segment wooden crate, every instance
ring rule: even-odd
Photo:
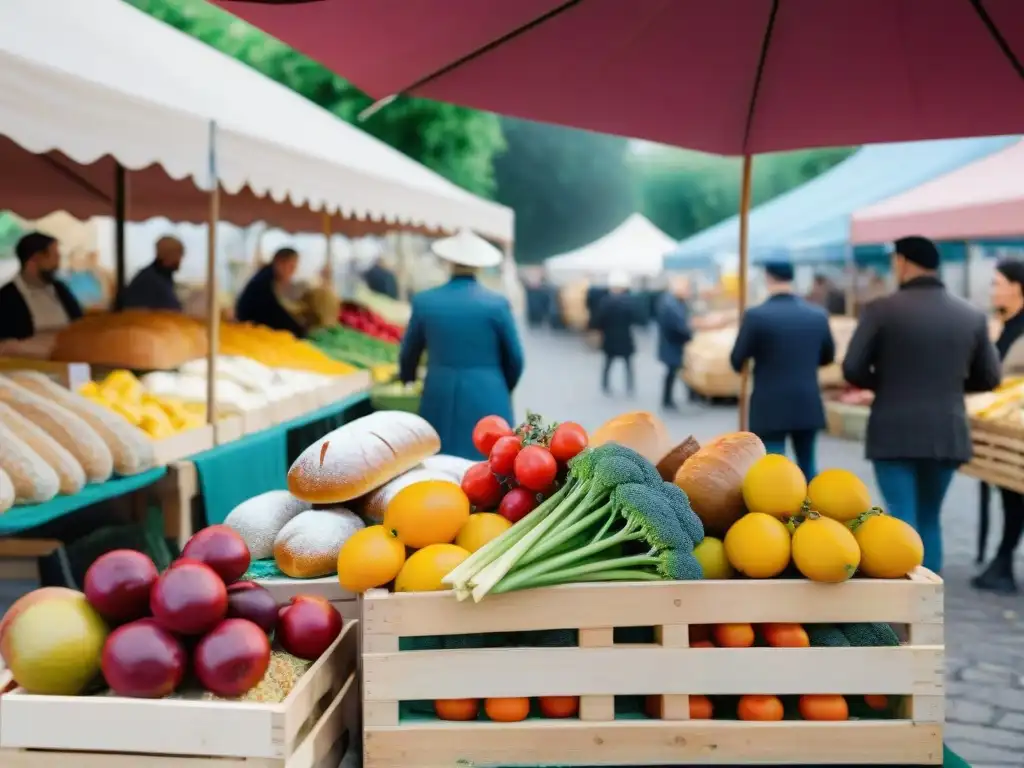
[[[973,448],[973,456],[970,462],[961,466],[960,471],[970,476],[999,487],[1005,488],[1024,494],[1024,428],[1017,426],[971,418],[971,432]]]
[[[174,699],[145,700],[116,697],[32,696],[15,690],[0,696],[0,764],[7,768],[338,768],[347,742],[359,743],[358,622],[352,622],[322,657],[303,676],[282,704]]]
[[[800,580],[749,580],[575,585],[491,596],[479,604],[457,601],[448,593],[400,594],[372,591],[363,600],[363,669],[364,763],[367,768],[449,768],[454,765],[578,765],[833,764],[850,762],[941,765],[944,707],[943,584],[938,577],[923,569],[903,581],[857,579],[837,586]],[[824,722],[689,720],[688,694],[729,695],[831,693],[909,696],[904,719]],[[746,622],[858,622],[884,621],[906,626],[909,643],[895,648],[688,648],[689,625]],[[399,702],[434,699],[534,696],[580,695],[580,719],[523,721],[519,723],[400,721]],[[579,647],[397,651],[400,637],[559,629],[579,629]],[[614,719],[614,696],[661,694],[663,719]],[[654,626],[658,640],[652,645],[614,645],[613,627]]]
[[[154,441],[158,465],[166,465],[210,449],[214,448],[214,428],[208,424],[197,428],[178,433],[166,438]]]
[[[258,583],[270,591],[279,604],[287,603],[295,596],[300,594],[321,596],[331,602],[346,621],[356,620],[360,618],[360,603],[357,595],[345,591],[341,586],[336,575],[312,579],[271,578],[257,579]]]

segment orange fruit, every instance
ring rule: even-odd
[[[718,624],[713,627],[713,639],[716,646],[726,648],[742,648],[753,647],[755,640],[755,634],[751,624]]]
[[[451,544],[431,544],[415,552],[408,557],[395,579],[394,592],[418,592],[448,590],[449,586],[442,583],[442,579],[466,559],[470,553],[461,547]]]
[[[575,696],[544,696],[539,698],[539,704],[541,712],[545,718],[568,718],[577,717],[579,710],[579,698]]]
[[[889,698],[885,695],[872,695],[870,694],[863,697],[866,704],[869,708],[875,711],[884,711],[888,709],[889,705]]]
[[[819,721],[840,721],[847,720],[849,716],[848,706],[844,696],[833,694],[823,695],[803,695],[799,697],[798,707],[802,718],[806,720]]]
[[[516,722],[524,720],[528,717],[530,709],[530,700],[525,697],[513,697],[509,698],[487,698],[484,705],[486,714],[492,721],[501,722]]]
[[[504,516],[491,512],[482,512],[471,514],[456,536],[455,544],[471,553],[476,551],[511,527],[511,523]]]
[[[804,628],[799,624],[793,623],[767,623],[761,625],[761,632],[767,644],[772,647],[807,648],[811,646],[808,635]]]
[[[695,695],[691,694],[689,697],[689,711],[691,719],[713,719],[713,707],[712,703],[708,697],[701,695]]]
[[[479,699],[452,699],[436,700],[434,703],[435,712],[438,718],[442,720],[457,721],[467,721],[474,720],[478,717]]]
[[[470,517],[470,502],[460,487],[446,481],[427,480],[411,484],[402,490],[388,503],[384,516],[384,526],[395,531],[399,539],[408,547],[418,549],[434,544],[451,543]]]
[[[778,697],[770,695],[745,695],[740,698],[737,708],[737,715],[740,720],[749,721],[782,721],[784,714],[784,706]]]
[[[381,525],[373,525],[356,532],[342,545],[337,558],[338,581],[344,589],[357,593],[362,593],[369,589],[386,585],[396,577],[404,565],[406,557],[404,544],[398,539],[393,530],[388,529]]]
[[[690,648],[712,648],[716,647],[711,640],[698,640],[690,643]]]

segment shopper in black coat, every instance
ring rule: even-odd
[[[604,364],[602,378],[602,390],[607,394],[611,392],[609,378],[613,360],[622,359],[626,372],[627,391],[631,394],[635,391],[635,384],[632,360],[635,350],[633,328],[637,320],[635,300],[630,293],[630,278],[624,273],[614,273],[609,276],[608,285],[609,293],[600,300],[591,318],[592,328],[602,333],[602,350],[604,354]]]

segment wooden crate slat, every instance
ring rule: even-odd
[[[466,761],[478,765],[540,764],[545,765],[636,765],[781,764],[785,765],[847,763],[854,759],[863,764],[942,765],[942,726],[899,722],[871,721],[840,723],[810,722],[765,723],[716,721],[665,722],[659,721],[617,721],[610,723],[551,721],[529,721],[511,724],[477,723],[418,723],[399,727],[368,730],[363,737],[366,768],[451,768]]]

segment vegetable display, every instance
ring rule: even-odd
[[[399,343],[404,331],[402,327],[394,323],[389,322],[371,309],[351,302],[346,302],[341,305],[338,320],[341,325],[363,333],[374,338],[394,344]]]
[[[383,340],[354,329],[339,326],[315,330],[308,339],[330,358],[363,368],[370,368],[380,365],[397,363],[399,348],[397,342]]]

